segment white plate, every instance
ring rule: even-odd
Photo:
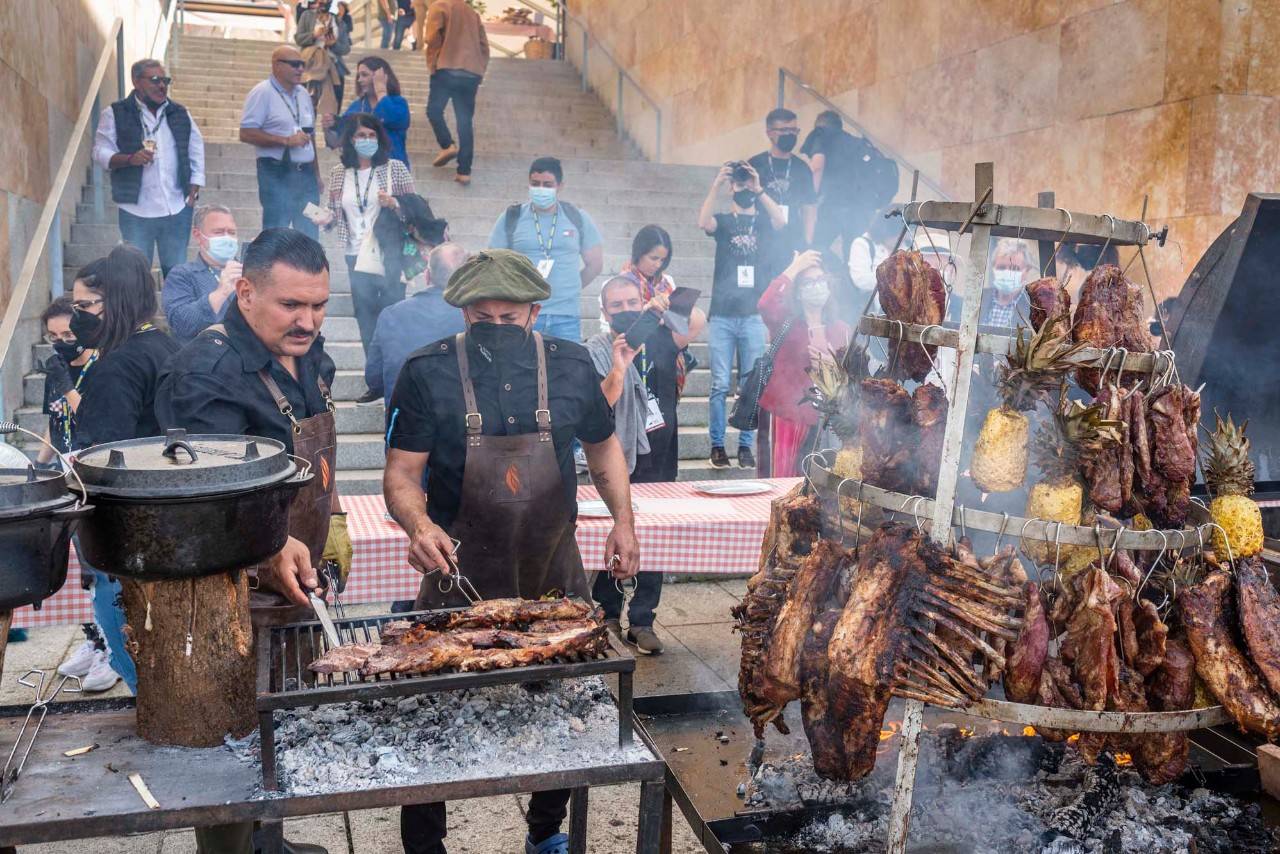
[[[578,515],[582,518],[609,518],[611,514],[606,504],[603,500],[586,500],[578,502]],[[639,512],[639,507],[633,501],[632,508],[634,513]]]
[[[755,481],[727,481],[722,483],[697,486],[694,491],[713,496],[741,496],[762,494],[771,491],[772,486],[766,483]]]

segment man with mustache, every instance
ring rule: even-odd
[[[290,508],[288,541],[279,554],[250,571],[258,580],[250,598],[254,626],[304,619],[311,613],[307,593],[321,589],[317,570],[324,557],[337,553],[337,562],[349,567],[351,551],[343,514],[336,514],[336,435],[330,390],[336,364],[325,352],[321,330],[330,293],[328,261],[319,242],[291,228],[269,228],[262,232],[245,250],[242,272],[221,323],[208,327],[173,357],[156,396],[156,414],[162,428],[185,428],[188,434],[225,434],[265,437],[282,442],[287,452],[307,461],[315,477],[300,490]],[[252,823],[196,829],[198,850],[204,854],[244,854],[251,851]]]

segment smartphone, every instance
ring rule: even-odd
[[[657,329],[662,318],[650,311],[644,311],[641,316],[625,333],[626,344],[633,349],[638,349]]]
[[[673,313],[688,318],[702,292],[698,289],[680,286],[673,289],[669,299],[669,310]]]

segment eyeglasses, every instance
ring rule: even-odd
[[[172,83],[172,77],[156,75],[144,78],[145,80],[154,84],[162,84],[167,87]]]
[[[68,332],[61,335],[50,333],[46,333],[42,336],[44,341],[49,344],[52,344],[60,342],[65,343],[75,343],[77,339],[73,333]]]
[[[85,300],[76,300],[71,303],[72,307],[77,311],[88,311],[95,306],[103,304],[106,301],[102,297],[98,298]]]
[[[301,60],[295,60],[279,59],[278,62],[288,65],[296,70],[302,69],[305,65],[305,61]]]

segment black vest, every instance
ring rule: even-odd
[[[129,96],[111,105],[116,125],[116,144],[120,154],[132,154],[142,148],[144,136],[140,105],[135,93],[131,92]],[[164,119],[174,136],[178,159],[178,187],[184,194],[188,191],[191,175],[189,148],[192,126],[189,114],[183,106],[170,100],[165,111]],[[112,199],[116,203],[136,203],[139,198],[144,166],[129,166],[110,170]]]

